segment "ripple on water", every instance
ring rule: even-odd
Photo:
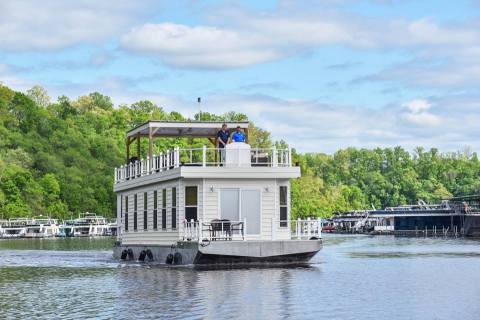
[[[152,319],[167,318],[180,319],[317,319],[323,317],[334,319],[378,319],[387,315],[391,319],[476,319],[480,311],[480,272],[480,247],[477,242],[394,238],[390,237],[326,236],[324,249],[313,259],[314,264],[310,267],[276,268],[218,269],[171,268],[141,264],[121,264],[111,259],[111,252],[100,246],[96,248],[90,241],[86,250],[70,250],[65,246],[58,250],[49,249],[35,250],[24,247],[20,250],[0,249],[0,308],[3,317],[14,319],[31,317],[49,319],[54,318],[83,319],[87,318]]]

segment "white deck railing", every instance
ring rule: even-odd
[[[292,239],[304,239],[321,238],[322,224],[320,218],[313,219],[307,218],[306,220],[296,219],[298,220],[283,221],[279,221],[284,224],[290,224],[291,235]]]
[[[144,176],[173,169],[182,166],[196,166],[200,167],[215,166],[221,166],[225,164],[224,159],[224,155],[225,149],[213,148],[208,148],[204,146],[200,148],[176,148],[153,156],[152,159],[146,158],[125,165],[115,169],[114,173],[115,177],[115,183],[117,183]],[[261,166],[270,167],[292,167],[291,149],[278,149],[274,147],[269,149],[261,148],[252,148],[250,151],[250,163],[238,163],[238,166],[261,167]],[[231,167],[232,163],[227,165]]]
[[[236,221],[214,220],[206,223],[201,221],[183,221],[183,241],[216,241],[225,240],[229,241],[234,240],[247,241],[247,222],[245,218],[243,221]],[[322,226],[320,219],[292,220],[278,220],[272,219],[272,227],[271,232],[268,236],[269,240],[287,239],[306,240],[314,238],[321,238]],[[268,240],[261,236],[260,236],[261,240]],[[254,238],[258,241],[258,235]]]
[[[207,223],[200,221],[185,221],[183,223],[183,241],[217,241],[226,240],[230,241],[235,240],[245,241],[246,224],[246,220],[242,221],[213,220]]]

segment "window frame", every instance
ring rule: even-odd
[[[196,219],[198,222],[198,212],[199,204],[198,206],[199,194],[199,189],[198,185],[188,185],[184,187],[185,196],[184,194],[184,219],[186,220],[187,208],[195,208],[196,210]],[[194,205],[187,205],[187,188],[195,188],[196,190],[196,204]],[[186,221],[188,222],[190,222],[191,221]]]
[[[128,201],[129,197],[127,194],[125,197],[125,206],[124,223],[124,231],[127,232],[129,231],[128,210]]]
[[[176,187],[172,187],[171,190],[171,228],[172,230],[176,230],[177,228],[177,189]]]
[[[143,210],[143,230],[147,231],[148,229],[148,192],[144,192],[144,197],[143,201],[144,205]]]
[[[153,229],[156,230],[158,229],[158,191],[156,190],[154,190],[153,195],[154,198],[153,203]]]
[[[166,231],[167,227],[167,188],[163,188],[162,191],[162,210],[161,225],[161,229]]]
[[[138,206],[138,195],[136,194],[134,194],[134,210],[133,215],[134,213],[133,229],[134,231],[138,231],[138,216],[137,212]]]
[[[288,228],[289,204],[288,206],[289,200],[289,189],[287,185],[280,185],[278,190],[279,194],[279,227],[282,228]],[[282,202],[282,189],[285,188],[285,200],[283,204]],[[285,215],[284,219],[282,219],[282,215]],[[281,212],[283,211],[282,208],[286,212]]]

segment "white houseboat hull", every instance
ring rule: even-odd
[[[322,239],[314,239],[312,240],[289,240],[267,241],[215,241],[207,242],[179,241],[176,245],[172,246],[150,245],[146,246],[140,245],[119,245],[114,248],[114,258],[129,261],[146,261],[161,264],[184,265],[280,265],[303,264],[309,262],[314,255],[322,248]]]

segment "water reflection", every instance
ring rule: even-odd
[[[36,250],[18,242],[10,242],[11,248],[2,241],[0,253],[0,308],[3,318],[57,318],[80,319],[90,318],[149,319],[169,318],[206,319],[315,319],[326,317],[333,319],[375,319],[387,317],[391,319],[477,319],[480,312],[480,286],[480,247],[477,242],[463,240],[423,239],[407,239],[388,237],[343,236],[326,236],[324,249],[315,257],[312,265],[308,267],[229,269],[198,269],[187,267],[167,267],[144,264],[119,263],[111,258],[111,251],[105,249],[105,243],[82,239],[86,242],[56,242],[30,243]],[[82,250],[73,250],[71,245]]]
[[[141,314],[147,318],[155,318],[160,315],[170,318],[180,317],[195,318],[201,317],[212,318],[270,318],[272,314],[281,313],[284,318],[299,312],[298,306],[302,304],[295,294],[295,276],[291,273],[306,272],[318,272],[319,268],[261,269],[205,270],[199,271],[192,268],[137,267],[125,266],[115,274],[118,291],[122,293],[119,297],[117,304],[118,315],[125,314]],[[145,308],[150,311],[145,313]]]

